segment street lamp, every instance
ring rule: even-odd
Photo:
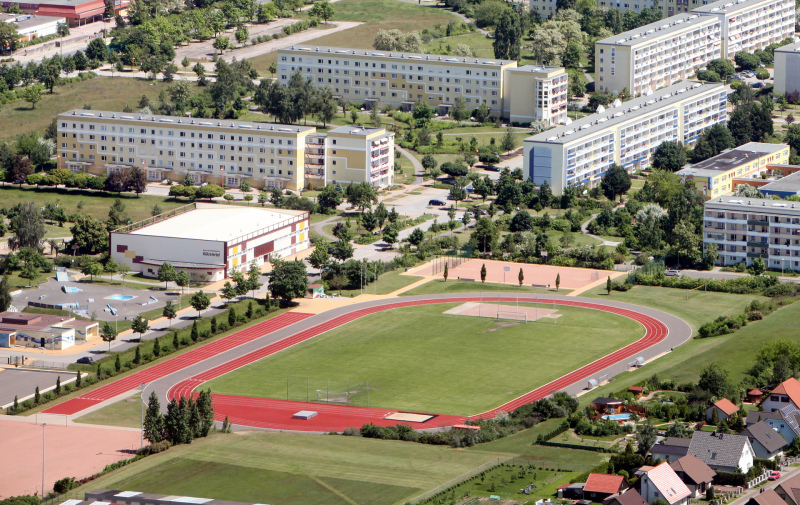
[[[145,389],[147,385],[146,383],[142,383],[141,386],[141,443],[140,447],[143,448],[144,426],[143,427],[144,417],[144,400],[145,402],[144,395]]]
[[[43,429],[42,436],[43,436],[42,449],[42,486],[41,493],[43,499],[45,495],[45,432],[44,428],[46,427],[46,422],[40,425]]]

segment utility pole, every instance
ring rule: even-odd
[[[45,432],[46,422],[40,425],[43,429],[42,436],[42,484],[41,494],[43,500],[44,499],[45,493]]]

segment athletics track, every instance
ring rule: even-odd
[[[639,356],[650,359],[686,341],[691,335],[691,328],[679,318],[656,310],[618,302],[551,295],[500,295],[488,297],[475,293],[460,295],[430,295],[361,303],[336,309],[316,315],[289,312],[112,383],[50,409],[48,413],[73,414],[127,391],[138,388],[142,383],[150,383],[159,396],[167,400],[188,395],[203,383],[367,315],[387,310],[424,304],[445,303],[515,301],[553,303],[610,312],[635,320],[644,326],[645,334],[641,339],[492,410],[472,416],[468,419],[490,418],[500,411],[508,412],[561,390],[577,393],[587,379],[606,374],[612,376],[629,368],[629,362]],[[357,407],[224,395],[213,395],[216,420],[221,421],[227,416],[234,425],[270,429],[322,432],[360,426],[370,422],[380,425],[398,424],[384,418],[399,411],[390,409]],[[410,423],[415,429],[430,429],[462,423],[468,418],[458,416],[437,415],[426,423]],[[315,410],[318,416],[308,420],[293,419],[291,415],[301,410]]]

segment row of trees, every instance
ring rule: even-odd
[[[191,398],[182,397],[178,400],[174,399],[167,405],[167,414],[162,414],[157,394],[153,392],[149,398],[143,425],[144,436],[153,444],[157,444],[163,441],[169,441],[172,445],[189,444],[196,438],[207,437],[214,425],[214,412],[210,390],[201,391],[196,401]]]

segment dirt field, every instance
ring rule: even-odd
[[[13,464],[10,459],[0,474],[0,500],[17,495],[40,494],[42,483],[42,447],[43,429],[45,434],[45,459],[44,482],[47,491],[51,491],[56,480],[66,477],[84,478],[102,470],[108,464],[133,457],[132,451],[140,447],[140,430],[106,428],[102,427],[67,426],[50,423],[42,429],[41,425],[45,416],[40,416],[38,425],[32,416],[24,421],[0,419],[0,430],[8,435],[4,438],[4,454],[13,455]]]
[[[486,264],[486,282],[501,283],[512,285],[519,285],[518,275],[521,267],[524,276],[523,285],[528,286],[551,287],[555,288],[556,277],[560,274],[560,288],[571,290],[580,289],[609,275],[614,276],[614,272],[592,269],[568,267],[559,267],[546,265],[519,263],[473,259],[449,269],[448,279],[473,279],[479,282],[482,265]],[[424,271],[414,272],[420,275],[442,274],[441,268],[434,272],[431,267]],[[476,285],[476,292],[481,289]],[[508,271],[503,270],[508,267]]]
[[[551,308],[524,306],[506,305],[486,303],[467,302],[454,308],[444,312],[445,314],[492,318],[497,318],[499,313],[501,319],[506,319],[532,322],[542,318],[548,318],[553,319],[559,317],[556,310]]]

